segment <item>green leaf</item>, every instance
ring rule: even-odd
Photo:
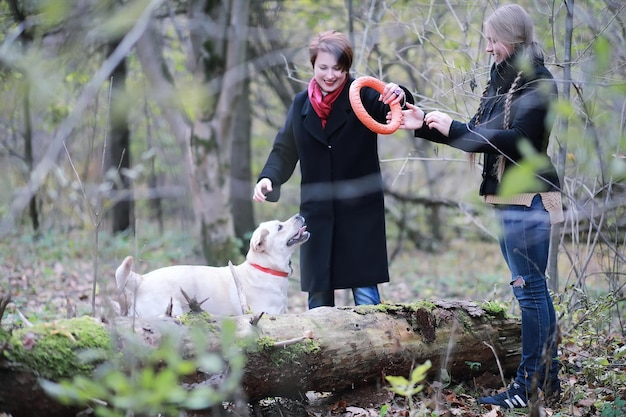
[[[594,60],[596,67],[596,73],[604,73],[609,66],[611,61],[611,55],[612,47],[609,40],[604,36],[599,36],[594,44],[595,59]]]
[[[405,377],[399,376],[386,376],[385,379],[393,386],[406,386],[408,385],[408,381]]]
[[[198,410],[207,408],[213,406],[218,403],[222,401],[223,399],[219,393],[209,387],[204,386],[193,390],[189,394],[184,404],[186,408],[194,410]]]
[[[411,382],[415,383],[423,381],[426,377],[428,370],[431,368],[432,364],[430,360],[427,360],[426,362],[421,365],[420,365],[413,370],[411,376]]]
[[[502,179],[499,195],[507,197],[522,193],[535,191],[543,187],[542,181],[536,174],[549,168],[550,162],[549,158],[545,155],[537,153],[528,141],[523,141],[520,145],[520,150],[524,158],[515,165],[508,168]]]
[[[596,365],[597,364],[603,366],[608,366],[610,363],[608,359],[604,357],[597,357],[599,358],[595,358]]]
[[[112,392],[116,392],[122,394],[126,394],[132,391],[130,384],[127,377],[119,370],[113,370],[104,375],[102,382],[105,387],[110,389]]]

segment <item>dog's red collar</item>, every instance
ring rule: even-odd
[[[251,263],[250,264],[250,265],[257,269],[270,274],[281,277],[288,277],[289,273],[288,272],[280,271],[268,268],[266,268],[257,264]]]

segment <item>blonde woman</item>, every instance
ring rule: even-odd
[[[500,247],[511,273],[510,284],[521,309],[522,329],[522,356],[515,379],[503,392],[477,399],[479,403],[496,405],[506,408],[526,408],[534,388],[542,389],[545,396],[558,395],[561,390],[558,376],[559,362],[557,357],[556,318],[552,300],[547,286],[545,273],[548,257],[551,224],[563,220],[559,178],[547,155],[547,149],[551,128],[551,121],[548,116],[550,103],[557,97],[556,83],[545,65],[542,52],[535,40],[533,22],[524,9],[517,5],[505,5],[496,9],[485,22],[486,50],[493,58],[489,82],[482,97],[477,112],[468,123],[453,120],[448,114],[437,111],[426,113],[409,103],[403,114],[402,128],[415,130],[415,136],[431,141],[448,145],[470,153],[470,160],[482,154],[482,181],[479,192],[486,202],[495,208],[501,226]],[[545,166],[534,174],[534,180],[524,192],[511,196],[501,194],[501,181],[508,171],[524,159],[523,143],[529,145],[533,153],[545,156]]]

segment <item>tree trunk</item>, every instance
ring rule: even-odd
[[[519,320],[504,317],[503,312],[487,312],[474,303],[438,301],[433,303],[407,304],[335,308],[323,307],[303,313],[261,317],[243,316],[233,317],[242,338],[251,337],[253,342],[246,345],[247,360],[241,385],[249,401],[272,397],[300,398],[306,391],[339,392],[365,386],[385,386],[384,375],[407,376],[415,366],[430,360],[433,364],[430,377],[444,381],[450,378],[455,381],[466,380],[485,372],[499,374],[498,361],[505,375],[513,375],[520,360],[521,344],[521,329]],[[15,416],[65,416],[39,388],[36,378],[43,370],[25,371],[21,364],[0,362],[0,412],[7,412]],[[188,326],[181,326],[180,322],[166,319],[146,320],[135,319],[133,331],[145,342],[147,350],[158,346],[162,334],[174,330],[180,339],[181,354],[187,356],[195,350]],[[212,325],[206,327],[206,350],[221,352],[219,327]],[[111,325],[114,332],[129,331],[133,326],[132,318],[119,318]],[[198,372],[192,376],[193,382],[211,383],[222,376]],[[311,339],[302,337],[304,332],[312,332]]]
[[[137,53],[143,69],[160,104],[164,109],[164,115],[183,150],[185,169],[197,224],[195,228],[198,232],[203,254],[207,264],[224,264],[235,257],[237,252],[233,221],[230,175],[233,137],[237,132],[234,125],[241,122],[237,115],[238,104],[243,91],[243,80],[246,75],[246,60],[248,1],[234,0],[219,2],[208,2],[204,0],[189,1],[188,13],[190,53],[188,61],[193,78],[193,89],[199,93],[189,120],[178,98],[184,91],[177,92],[162,54],[163,37],[154,25],[138,44]]]
[[[107,156],[105,172],[111,171],[116,173],[112,189],[116,194],[122,197],[116,199],[111,209],[111,233],[118,233],[128,231],[134,232],[134,208],[131,189],[132,185],[131,180],[127,172],[131,167],[130,140],[130,135],[128,123],[129,102],[127,97],[126,86],[127,71],[126,60],[121,60],[115,68],[111,75],[111,93],[110,146],[110,151]],[[119,44],[115,42],[111,47],[112,53]]]
[[[24,159],[28,169],[28,173],[32,172],[34,167],[33,140],[33,122],[31,112],[31,89],[30,84],[32,81],[27,73],[22,81],[23,92],[23,96],[24,140]],[[29,213],[35,235],[38,236],[40,232],[40,224],[37,192],[33,192],[29,202]],[[7,2],[16,23],[23,24],[27,18],[22,9],[22,7],[17,0],[12,0]],[[22,47],[24,54],[28,54],[30,45],[33,41],[32,30],[25,30],[20,37],[22,42]]]
[[[194,1],[189,6],[190,34],[196,66],[194,70],[195,78],[205,95],[202,99],[195,118],[191,146],[196,164],[193,193],[197,195],[195,210],[200,223],[201,241],[207,264],[223,264],[232,259],[238,253],[234,232],[231,189],[231,159],[236,123],[241,123],[237,113],[239,101],[241,100],[246,73],[246,46],[248,42],[248,14],[249,2],[244,0],[230,0],[221,2]],[[211,26],[206,25],[207,20],[213,22]]]
[[[240,119],[233,127],[233,137],[231,159],[231,183],[232,213],[234,221],[235,236],[243,242],[240,248],[241,255],[245,256],[249,248],[250,237],[256,226],[251,196],[253,192],[251,166],[251,127],[252,123],[249,86],[250,81],[247,76],[243,83],[243,93],[235,111],[240,115]]]
[[[563,50],[563,77],[564,82],[561,88],[561,93],[564,101],[570,102],[570,89],[572,81],[571,68],[572,70],[572,42],[574,26],[574,1],[566,2],[565,31]],[[558,292],[560,287],[558,265],[558,258],[561,235],[562,224],[558,223],[551,226],[549,253],[546,273],[549,277],[548,284],[551,291]],[[554,153],[553,158],[556,162],[556,167],[560,180],[564,182],[565,176],[565,169],[567,162],[567,141],[557,140],[554,144]],[[561,132],[568,132],[568,127],[569,123],[567,117],[562,117],[558,119],[558,127]]]
[[[24,84],[24,96],[23,100],[24,118],[24,132],[25,154],[25,161],[27,164],[30,172],[32,172],[34,166],[33,143],[33,137],[31,111],[30,100],[30,90],[29,79]],[[34,230],[37,236],[40,231],[38,201],[37,193],[35,192],[32,196],[29,203],[29,212]]]

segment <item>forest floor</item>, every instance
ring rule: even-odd
[[[97,316],[110,314],[102,300],[111,287],[115,268],[127,254],[127,242],[103,237],[98,250],[84,250],[94,242],[66,236],[45,236],[35,242],[27,235],[0,242],[0,297],[11,294],[12,301],[2,318],[2,326],[19,326],[23,316],[33,322],[91,314],[94,308]],[[586,315],[596,314],[591,325],[585,327],[580,319],[575,324],[568,295],[568,289],[555,294],[555,304],[562,323],[564,334],[560,355],[563,365],[562,381],[564,393],[558,402],[540,407],[540,413],[533,416],[585,416],[616,417],[626,415],[626,349],[623,329],[601,325],[603,320],[614,321],[613,310],[598,311],[598,304],[588,305]],[[380,286],[383,302],[402,303],[435,298],[479,301],[496,299],[509,305],[511,314],[518,314],[508,283],[507,273],[496,242],[472,242],[452,241],[445,249],[437,252],[406,251],[393,260],[390,267],[391,282]],[[270,398],[249,406],[248,412],[255,417],[308,416],[312,417],[439,416],[491,417],[530,414],[527,409],[507,411],[494,407],[481,407],[476,404],[477,386],[501,386],[501,378],[491,375],[484,375],[485,380],[443,385],[436,381],[424,381],[422,392],[413,396],[391,391],[389,386],[370,387],[341,393],[307,392],[300,399]],[[142,249],[143,268],[140,272],[174,263],[201,263],[197,257],[190,255],[184,236],[163,236]],[[297,257],[293,261],[294,277],[290,279],[289,313],[306,311],[306,294],[299,291]],[[336,297],[338,306],[351,304],[351,296],[339,290]],[[226,404],[225,414],[239,416],[240,412]],[[99,276],[96,297],[92,298],[94,276]],[[598,288],[598,298],[604,291]]]

